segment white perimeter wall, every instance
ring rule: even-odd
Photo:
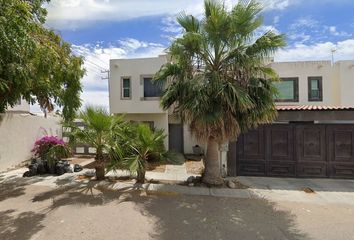
[[[8,113],[4,114],[1,114],[0,127],[0,172],[15,166],[26,160],[30,159],[31,155],[31,150],[33,147],[35,141],[45,135],[62,136],[60,121],[60,118],[56,117],[50,117],[46,118],[39,116],[34,116],[29,114]]]

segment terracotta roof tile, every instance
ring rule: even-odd
[[[277,105],[276,108],[279,111],[308,111],[315,110],[319,111],[334,110],[354,110],[354,106],[330,106],[322,105],[318,106],[314,105]]]

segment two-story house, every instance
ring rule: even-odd
[[[327,177],[354,178],[354,61],[339,61],[333,64],[329,61],[301,61],[299,62],[272,62],[268,65],[277,71],[281,81],[275,83],[278,90],[276,102],[279,115],[274,124],[259,127],[240,136],[237,143],[230,143],[226,162],[223,158],[226,154],[220,153],[220,159],[225,170],[230,175],[282,176],[291,177]],[[146,123],[157,128],[164,129],[167,136],[165,144],[167,149],[171,149],[184,153],[192,153],[192,147],[198,143],[191,134],[188,126],[183,124],[168,111],[162,110],[159,100],[162,90],[151,82],[153,76],[168,59],[164,54],[155,58],[135,59],[114,59],[110,61],[110,77],[109,81],[110,109],[111,114],[125,114],[126,119]]]
[[[154,75],[168,60],[166,55],[161,55],[155,58],[123,59],[114,59],[110,61],[109,97],[110,105],[110,112],[113,114],[124,114],[126,119],[132,121],[148,123],[152,128],[164,129],[167,136],[165,140],[165,147],[179,152],[188,153],[192,153],[192,146],[196,145],[197,143],[190,133],[188,126],[185,126],[168,111],[163,110],[160,105],[160,97],[162,93],[161,88],[152,83],[152,79]]]
[[[276,84],[279,92],[277,99],[277,105],[304,105],[327,106],[354,106],[354,96],[352,90],[354,87],[354,82],[353,78],[354,74],[354,61],[339,61],[332,65],[330,61],[304,61],[300,62],[273,62],[270,65],[278,74],[282,81]]]

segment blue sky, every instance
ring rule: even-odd
[[[107,81],[100,78],[106,75],[100,72],[108,68],[109,58],[152,57],[162,53],[168,46],[171,40],[180,34],[180,29],[175,22],[176,15],[182,11],[200,17],[203,11],[203,0],[52,0],[50,4],[46,6],[48,10],[48,17],[47,26],[54,29],[61,34],[64,39],[72,44],[74,52],[85,57],[85,66],[87,73],[83,80],[84,91],[82,95],[83,104],[96,104],[108,107],[108,98]],[[354,59],[354,0],[263,0],[264,11],[261,13],[264,17],[264,26],[258,31],[261,33],[269,29],[286,34],[288,46],[275,54],[275,61],[322,60],[331,60],[331,50],[336,50],[334,54],[335,60]],[[230,7],[235,4],[237,0],[225,0],[225,4]]]

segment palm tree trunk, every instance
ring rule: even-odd
[[[105,177],[105,169],[104,158],[103,153],[101,149],[97,149],[96,158],[95,156],[95,161],[96,179],[99,180],[103,180]]]
[[[212,137],[209,137],[207,144],[207,148],[206,155],[204,160],[205,168],[202,179],[203,182],[210,185],[220,185],[223,183],[223,179],[221,177],[220,164],[219,157],[218,144],[216,140]]]
[[[137,173],[137,183],[142,183],[142,185],[145,181],[145,172],[146,174],[145,170],[138,170]]]

